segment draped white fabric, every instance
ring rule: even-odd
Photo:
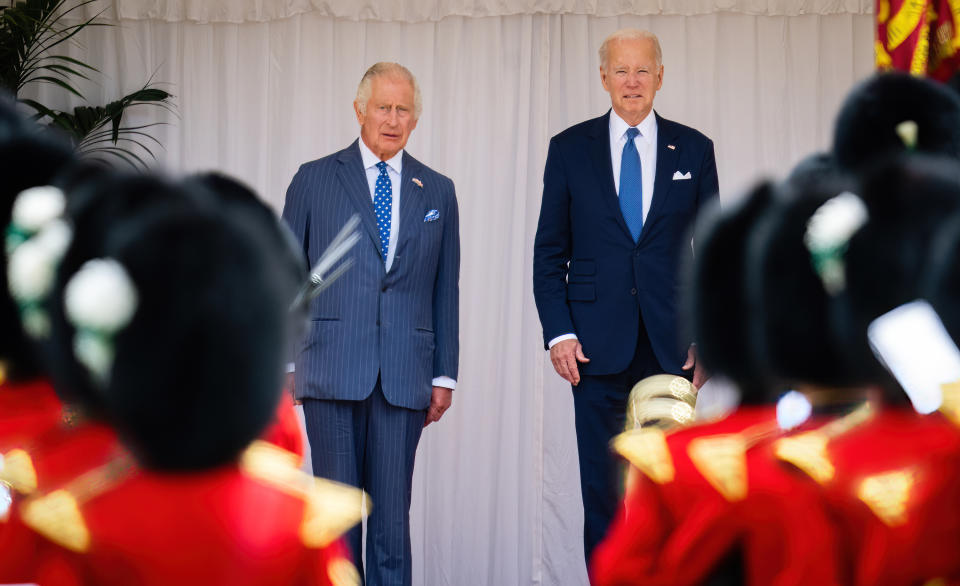
[[[765,173],[781,174],[804,155],[829,145],[833,118],[843,95],[872,69],[872,20],[862,2],[677,2],[694,10],[754,6],[763,15],[776,3],[838,13],[827,15],[775,16],[722,12],[717,14],[599,17],[575,12],[643,8],[648,2],[531,1],[441,2],[429,15],[421,12],[423,2],[252,1],[235,3],[237,20],[284,19],[240,24],[123,20],[120,27],[92,30],[73,51],[98,65],[105,75],[101,84],[85,86],[89,98],[104,102],[154,79],[169,82],[179,105],[179,118],[145,110],[134,121],[165,121],[154,133],[166,145],[161,164],[175,171],[218,169],[248,181],[279,211],[286,187],[299,164],[344,147],[359,135],[351,107],[357,81],[368,65],[381,59],[403,62],[418,76],[424,95],[424,113],[407,148],[414,156],[455,179],[460,207],[462,250],[461,372],[451,412],[425,431],[417,460],[412,512],[415,583],[432,586],[575,585],[586,584],[580,531],[582,519],[570,388],[554,374],[544,352],[531,290],[532,243],[539,210],[542,173],[549,137],[571,124],[604,113],[610,103],[599,82],[596,50],[605,35],[623,26],[647,27],[661,36],[666,78],[656,103],[661,115],[696,127],[715,140],[723,199],[732,202],[741,188]],[[227,2],[117,2],[138,17],[181,20],[233,20],[215,12]],[[462,4],[473,13],[559,11],[563,13],[430,20]],[[420,23],[357,21],[348,18],[399,18],[401,7],[415,13]],[[60,107],[69,105],[49,87],[30,90]]]
[[[118,16],[125,19],[158,19],[167,21],[222,22],[240,23],[254,21],[262,22],[309,13],[346,19],[415,22],[438,20],[451,16],[480,17],[526,14],[579,14],[605,17],[627,15],[698,15],[723,12],[776,16],[790,16],[808,14],[869,14],[873,8],[874,0],[404,0],[111,0]]]

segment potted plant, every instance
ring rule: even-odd
[[[35,100],[19,97],[23,88],[32,83],[52,84],[73,95],[85,99],[74,83],[76,78],[89,79],[88,75],[99,72],[96,68],[80,60],[59,54],[57,50],[83,30],[93,26],[110,26],[99,20],[100,13],[88,18],[73,18],[85,7],[96,0],[15,0],[0,8],[0,85],[36,112],[35,119],[64,133],[80,153],[105,160],[118,160],[137,168],[147,168],[147,162],[137,150],[156,160],[152,147],[163,146],[146,130],[161,123],[153,123],[136,126],[124,126],[123,119],[128,108],[145,104],[172,109],[172,95],[149,82],[141,88],[106,105],[81,105],[68,112],[53,109]]]

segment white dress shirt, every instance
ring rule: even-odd
[[[402,173],[402,161],[403,149],[386,162],[388,175],[391,182],[392,196],[391,224],[387,255],[385,262],[385,269],[388,273],[394,261],[400,226],[399,215],[400,188]],[[366,175],[372,203],[375,197],[376,182],[380,172],[377,166],[380,160],[366,145],[361,136],[359,144],[364,170]],[[446,376],[433,378],[432,385],[453,389],[457,386],[455,380]]]
[[[652,199],[655,179],[657,155],[656,149],[658,128],[655,115],[652,110],[636,127],[640,132],[633,140],[640,158],[642,179],[642,218],[646,222]],[[611,110],[609,121],[609,136],[613,177],[616,192],[619,198],[620,180],[620,171],[623,152],[627,139],[626,133],[630,127],[615,111]],[[569,339],[578,339],[575,333],[569,333],[555,337],[548,342],[548,349],[560,342]]]

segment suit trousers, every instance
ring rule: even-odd
[[[365,579],[367,586],[408,586],[412,583],[411,550],[409,517],[415,454],[426,417],[426,410],[413,410],[392,405],[385,400],[379,376],[374,391],[363,401],[303,399],[303,405],[314,475],[365,489],[373,503],[367,522]],[[355,560],[361,566],[362,527],[358,525],[346,536]]]
[[[620,503],[623,483],[621,462],[610,449],[610,440],[624,430],[627,400],[632,387],[642,379],[663,372],[654,353],[641,317],[637,344],[632,361],[623,372],[606,375],[581,375],[580,385],[572,386],[580,470],[581,490],[584,509],[584,548],[588,565],[593,550],[603,538]]]

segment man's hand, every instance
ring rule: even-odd
[[[684,370],[694,369],[692,383],[698,391],[702,386],[710,377],[710,373],[706,371],[706,369],[701,366],[701,362],[697,358],[696,349],[696,345],[692,345],[688,348],[687,359],[682,368]]]
[[[301,405],[303,402],[295,398],[295,372],[287,372],[285,375],[283,390],[283,392],[288,392],[293,400],[294,405]]]
[[[430,406],[428,407],[424,427],[428,426],[431,423],[439,421],[445,412],[450,408],[452,401],[453,390],[445,387],[437,386],[433,386]]]
[[[577,362],[587,363],[590,360],[583,354],[582,347],[578,340],[574,339],[570,339],[557,342],[550,350],[550,355],[551,361],[557,373],[574,386],[578,385],[580,381],[580,376]]]

